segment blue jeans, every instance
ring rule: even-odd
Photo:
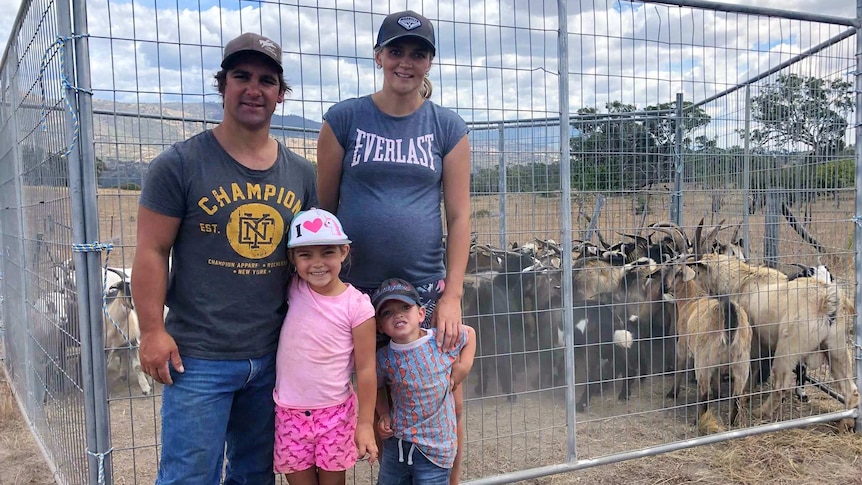
[[[422,452],[411,443],[393,437],[384,441],[382,458],[377,485],[406,485],[410,484],[425,485],[448,485],[449,481],[450,469],[440,467],[428,460]]]
[[[275,483],[273,468],[274,430],[274,404],[272,395],[275,384],[275,351],[261,358],[241,360],[209,360],[183,357],[184,374],[170,370],[174,384],[163,388],[162,403],[162,448],[156,485],[185,484],[218,485],[221,481],[225,455],[227,459],[224,480],[224,485],[270,485]]]

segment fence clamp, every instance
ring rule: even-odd
[[[105,484],[104,471],[104,461],[107,455],[111,454],[113,450],[113,446],[105,452],[99,453],[95,453],[87,449],[86,453],[94,457],[98,460],[98,484]]]
[[[102,309],[104,314],[117,330],[119,334],[125,341],[128,347],[132,348],[134,344],[122,329],[117,322],[113,319],[108,311],[107,304],[107,270],[110,253],[113,248],[113,244],[109,243],[101,243],[97,241],[92,243],[72,243],[72,252],[98,252],[105,251],[106,254],[103,268],[102,295]]]

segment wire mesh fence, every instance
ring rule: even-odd
[[[465,322],[478,330],[479,355],[466,385],[465,479],[494,483],[541,476],[699,444],[698,435],[732,428],[743,435],[776,421],[787,427],[854,416],[856,412],[810,382],[819,382],[852,401],[856,276],[855,242],[858,115],[857,19],[688,1],[630,2],[603,0],[556,2],[338,2],[171,4],[106,0],[60,2],[35,0],[24,4],[0,70],[0,204],[4,364],[50,461],[65,483],[150,483],[156,476],[160,437],[160,386],[149,393],[134,377],[109,370],[103,350],[133,351],[134,342],[114,347],[104,342],[109,329],[99,309],[78,310],[105,293],[104,282],[72,244],[97,240],[112,246],[100,261],[120,270],[131,267],[136,241],[137,200],[148,161],[167,147],[220,122],[221,104],[212,79],[225,42],[243,31],[257,31],[281,42],[290,94],[273,119],[272,134],[292,150],[313,161],[323,113],[338,100],[370,94],[383,83],[371,57],[376,28],[387,13],[411,7],[434,20],[439,44],[431,73],[433,101],[457,111],[471,126],[471,214],[475,239],[463,302]],[[682,319],[690,299],[674,294],[675,273],[693,269],[705,292],[731,299],[702,302],[718,315],[709,328]],[[732,281],[748,281],[742,271],[777,269],[785,280],[807,270],[833,282],[787,287],[718,286],[716,275],[735,263]],[[731,422],[734,372],[727,372],[735,336],[744,334],[745,318],[751,319],[750,377],[736,423]],[[787,380],[772,386],[807,392],[807,399],[790,396],[766,416],[757,416],[772,387],[764,382],[772,361]],[[736,259],[686,265],[679,254],[715,252]],[[798,329],[793,345],[770,340],[770,328]],[[349,476],[354,483],[372,483],[377,469],[359,465]],[[695,341],[724,342],[728,345],[705,360]],[[809,383],[799,387],[791,373],[799,360],[807,364]],[[697,383],[684,374],[688,353],[693,355]],[[715,392],[703,396],[699,387],[710,374]],[[707,398],[713,414],[704,418],[697,403]],[[676,397],[668,396],[677,373],[683,377]],[[784,317],[762,317],[761,308],[783,312]],[[814,295],[816,305],[796,301]]]

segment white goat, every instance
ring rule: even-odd
[[[107,354],[107,369],[109,373],[114,372],[122,379],[128,380],[130,370],[135,373],[138,385],[144,395],[148,395],[152,390],[146,375],[142,370],[138,350],[140,339],[140,329],[137,314],[133,308],[128,281],[122,281],[115,284],[108,289],[106,297],[107,310],[104,319],[104,342]]]
[[[60,263],[55,264],[52,268],[52,275],[56,282],[63,288],[75,291],[77,287],[74,260],[70,258]],[[132,268],[102,267],[101,272],[100,286],[102,286],[106,289],[114,286],[121,281],[131,281]]]

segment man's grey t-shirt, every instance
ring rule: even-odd
[[[168,148],[150,163],[140,199],[141,205],[161,214],[182,219],[174,245],[166,304],[170,308],[165,327],[176,341],[181,355],[209,359],[243,359],[259,357],[276,350],[279,333],[287,308],[285,301],[288,270],[286,246],[288,229],[293,215],[317,203],[315,174],[311,163],[280,145],[276,163],[267,170],[252,170],[235,161],[220,145],[210,130]]]
[[[443,159],[468,132],[465,122],[454,112],[426,100],[415,113],[401,117],[390,116],[379,110],[370,96],[342,101],[330,108],[324,117],[345,152],[342,167],[337,215],[352,242],[350,263],[342,274],[345,280],[360,288],[375,288],[388,278],[397,276],[419,286],[445,278],[444,255],[442,243],[441,186],[444,167]]]

